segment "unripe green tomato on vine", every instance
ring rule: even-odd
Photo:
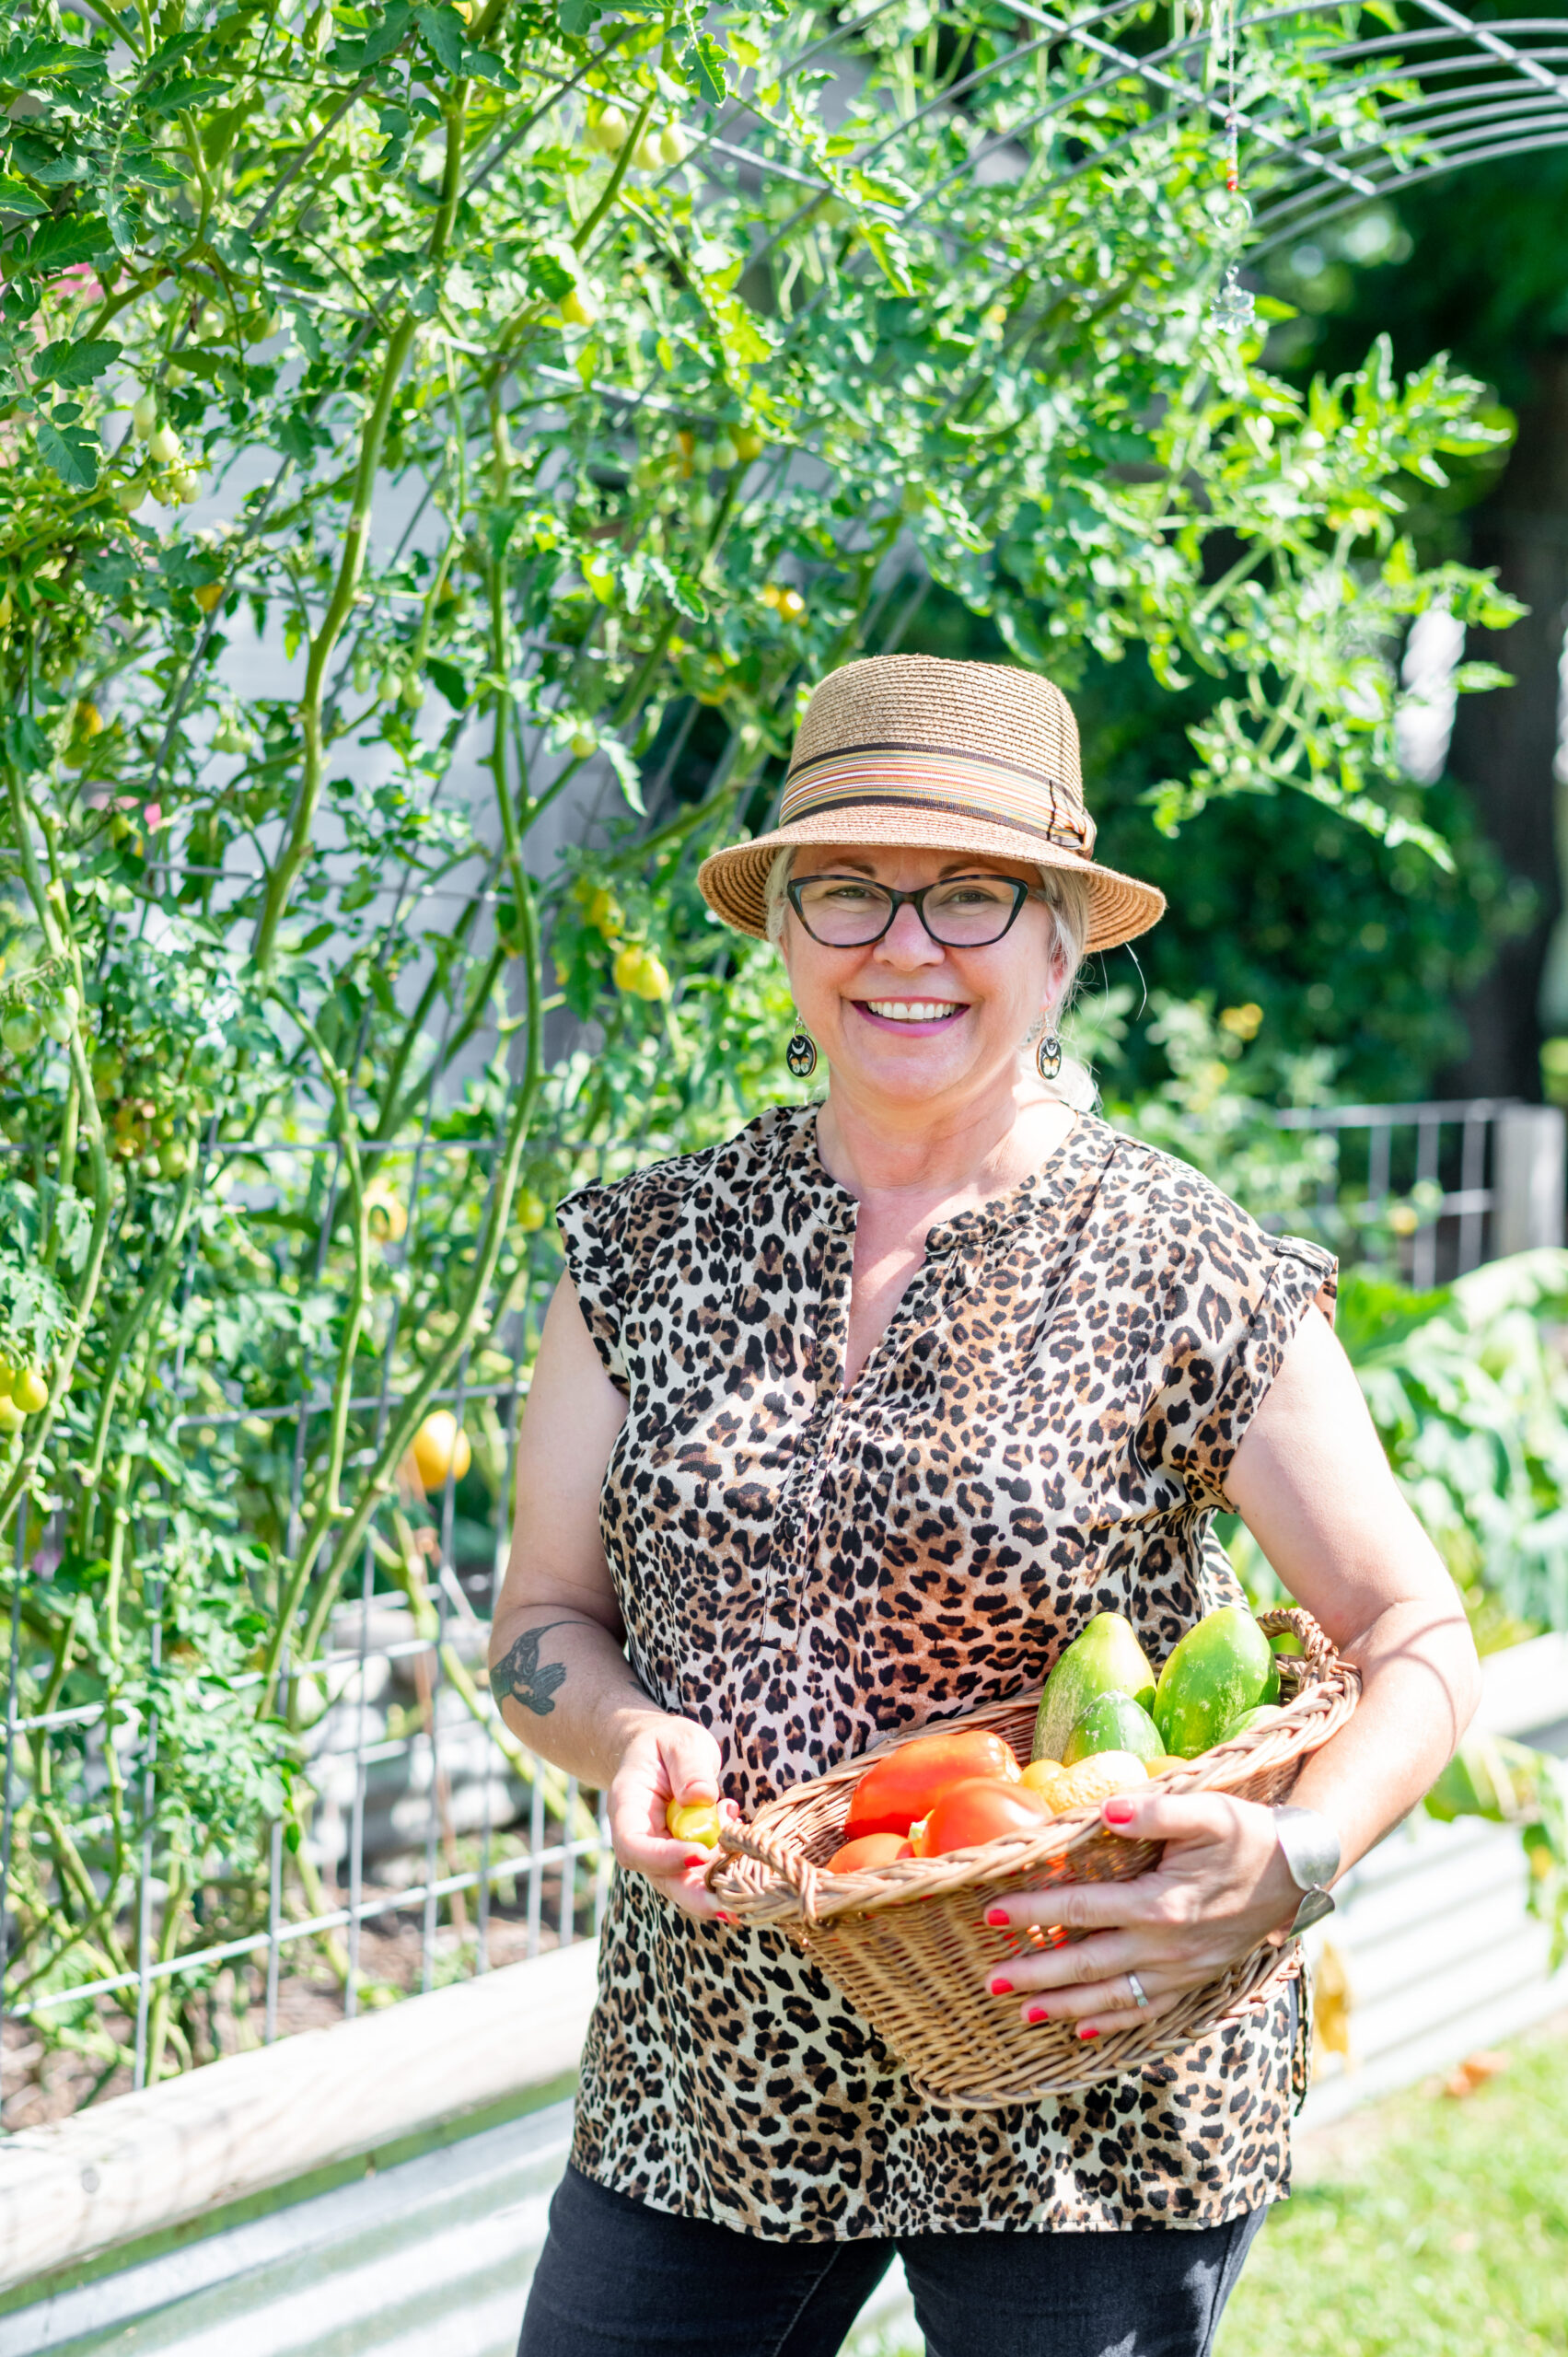
[[[24,1412],[9,1397],[0,1398],[0,1434],[10,1436],[17,1434],[22,1430],[26,1420]]]
[[[569,740],[569,748],[574,756],[579,759],[587,759],[597,750],[598,740],[592,731],[578,729],[573,733]]]
[[[183,1176],[190,1166],[190,1149],[183,1141],[173,1139],[162,1144],[157,1158],[159,1171],[166,1179],[172,1179]]]
[[[14,1376],[10,1387],[10,1396],[16,1406],[26,1415],[40,1412],[47,1404],[49,1397],[49,1385],[41,1368],[29,1366],[22,1369]]]
[[[42,1015],[43,1028],[52,1041],[60,1046],[67,1045],[73,1035],[75,1019],[63,1003],[56,1001],[46,1004]]]
[[[587,328],[595,324],[598,316],[598,307],[591,290],[581,287],[573,287],[562,300],[558,308],[563,319],[570,325]]]
[[[534,1190],[524,1188],[519,1192],[516,1202],[515,1221],[518,1228],[526,1233],[537,1232],[543,1227],[547,1213],[547,1208],[541,1197]]]
[[[22,1008],[14,1011],[0,1020],[0,1039],[10,1053],[19,1058],[29,1056],[38,1044],[41,1034],[41,1026],[31,1009]]]
[[[158,465],[170,466],[180,457],[182,446],[179,435],[172,426],[164,424],[148,436],[149,454]]]
[[[739,455],[737,445],[726,436],[721,436],[714,444],[713,453],[714,466],[724,471],[732,470],[738,463]]]
[[[587,133],[587,144],[598,152],[615,155],[624,145],[630,131],[630,125],[626,117],[619,108],[612,105],[604,108],[589,122]]]
[[[658,136],[661,159],[666,166],[672,167],[683,163],[689,152],[689,142],[683,130],[679,125],[672,123],[665,126]]]
[[[132,428],[135,438],[144,442],[150,440],[157,427],[157,404],[156,396],[151,391],[145,391],[137,400],[132,410]]]
[[[405,675],[401,684],[400,695],[402,704],[411,711],[419,711],[424,700],[424,685],[415,674]]]
[[[115,505],[124,515],[134,514],[143,504],[147,494],[145,484],[138,481],[118,482],[112,493]]]
[[[661,168],[663,161],[658,137],[650,131],[645,131],[637,142],[633,153],[633,163],[636,168],[645,171],[654,171]]]

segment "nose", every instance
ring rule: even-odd
[[[941,946],[934,940],[924,927],[915,908],[907,902],[896,911],[892,924],[876,946],[876,958],[898,971],[910,972],[943,963],[946,954]]]

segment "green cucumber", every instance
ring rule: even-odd
[[[1071,1767],[1084,1758],[1111,1750],[1127,1752],[1146,1762],[1164,1754],[1164,1746],[1148,1711],[1124,1691],[1110,1689],[1097,1697],[1075,1724],[1064,1748],[1063,1765]]]
[[[1061,1761],[1074,1726],[1099,1695],[1114,1691],[1125,1694],[1145,1711],[1154,1704],[1156,1676],[1128,1620],[1109,1612],[1097,1615],[1063,1652],[1046,1682],[1038,1713],[1031,1758]]]
[[[1270,1643],[1245,1605],[1232,1605],[1214,1610],[1179,1642],[1159,1676],[1152,1715],[1167,1752],[1191,1759],[1211,1747],[1237,1718],[1261,1701],[1274,1663]]]

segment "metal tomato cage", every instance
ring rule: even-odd
[[[371,1545],[365,1550],[359,1596],[341,1614],[349,1638],[308,1666],[327,1697],[303,1771],[316,1794],[344,1873],[333,1902],[306,1920],[285,1918],[284,1823],[270,1828],[265,1929],[162,1958],[152,1939],[158,1837],[150,1808],[160,1739],[156,1712],[122,1732],[124,1781],[148,1803],[141,1832],[134,1968],[0,2004],[0,2015],[32,2021],[88,2000],[119,2000],[134,2016],[134,2080],[146,2076],[149,2015],[159,1981],[252,1962],[264,1970],[263,2038],[277,2035],[280,1987],[291,1950],[340,1931],[346,1935],[345,2014],[360,2003],[363,1927],[378,1919],[420,1914],[422,1988],[436,1979],[440,1907],[471,1893],[477,1916],[469,1969],[488,1968],[496,1887],[520,1892],[524,1953],[592,1933],[603,1914],[610,1863],[603,1815],[588,1816],[574,1782],[544,1771],[505,1777],[483,1724],[451,1712],[447,1647],[478,1643],[502,1567],[520,1397],[519,1381],[469,1385],[463,1372],[434,1399],[458,1415],[481,1399],[494,1403],[507,1442],[487,1592],[476,1599],[457,1578],[454,1480],[442,1492],[430,1591],[439,1620],[436,1636],[389,1634],[377,1622]],[[1469,166],[1568,145],[1568,30],[1558,18],[1474,22],[1442,0],[1409,0],[1410,27],[1361,41],[1325,40],[1311,54],[1342,108],[1313,129],[1277,94],[1246,103],[1246,45],[1339,9],[1329,0],[1237,15],[1241,57],[1237,114],[1253,214],[1227,249],[1194,258],[1195,275],[1264,254],[1420,181]],[[1018,0],[1013,11],[1050,57],[1075,52],[1097,62],[1085,76],[999,137],[977,140],[964,164],[904,206],[867,205],[892,225],[908,224],[946,199],[937,234],[953,236],[963,187],[1010,178],[1027,134],[1086,124],[1095,101],[1132,83],[1160,103],[1149,121],[1066,163],[1057,180],[1079,180],[1124,152],[1132,161],[1175,126],[1206,120],[1219,145],[1228,99],[1214,70],[1217,24],[1138,53],[1101,32],[1124,13],[1108,6],[1071,18]],[[1414,1124],[1419,1178],[1443,1195],[1434,1218],[1453,1220],[1460,1269],[1497,1248],[1498,1182],[1490,1141],[1510,1109],[1480,1100],[1469,1105],[1333,1109],[1284,1115],[1290,1125],[1369,1133],[1368,1202],[1376,1208],[1390,1187],[1390,1136]],[[11,1943],[10,1891],[24,1738],[115,1739],[100,1703],[31,1714],[24,1709],[18,1652],[24,1581],[47,1577],[48,1541],[29,1552],[26,1501],[15,1530],[0,1836],[0,1993]],[[738,105],[694,142],[691,157],[715,194],[740,174],[798,185],[805,208],[831,192],[807,153],[789,154]],[[419,1868],[412,1882],[367,1892],[366,1860],[376,1861],[376,1771],[399,1777],[424,1831],[402,1836]],[[329,1194],[339,1187],[342,1146],[319,1141],[209,1143],[203,1178],[240,1163],[277,1170],[279,1157],[333,1156]],[[419,1174],[434,1155],[490,1156],[494,1143],[433,1137],[430,1108],[447,1071],[443,1039],[418,1135],[394,1147],[412,1158],[410,1222],[419,1218]],[[305,1364],[302,1401],[267,1412],[293,1428],[292,1519],[298,1534],[311,1426],[331,1405]],[[1004,56],[862,149],[863,164],[1005,68]],[[412,1665],[424,1664],[424,1725],[393,1734],[388,1694]],[[854,39],[894,2],[885,0],[796,55],[791,74]],[[441,1851],[459,1817],[480,1843],[478,1864],[442,1874]],[[394,1326],[377,1391],[354,1406],[383,1431],[391,1401]],[[680,406],[608,383],[596,388],[625,417],[639,407],[688,414]],[[1454,1124],[1461,1166],[1453,1183],[1440,1182],[1438,1140]],[[1415,1250],[1417,1283],[1435,1272],[1435,1226]],[[1359,142],[1351,101],[1376,96],[1379,109]],[[180,1421],[194,1433],[225,1421],[193,1401]],[[517,1854],[492,1854],[508,1822],[523,1829]],[[187,1375],[178,1359],[170,1373],[177,1394]],[[153,1596],[153,1666],[159,1641]]]

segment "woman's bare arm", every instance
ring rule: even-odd
[[[1363,1675],[1362,1701],[1351,1721],[1306,1767],[1290,1798],[1327,1817],[1341,1840],[1342,1870],[1421,1800],[1458,1743],[1480,1698],[1479,1665],[1462,1607],[1447,1572],[1395,1484],[1348,1360],[1316,1310],[1303,1323],[1233,1460],[1226,1489],[1280,1577]],[[1150,1790],[1105,1802],[1105,1822],[1124,1838],[1164,1842],[1160,1866],[1132,1882],[1081,1885],[999,1902],[991,1920],[1055,1923],[1093,1936],[1007,1967],[1006,1993],[1026,1992],[1025,2017],[1072,2020],[1086,2038],[1125,2026],[1138,2009],[1128,1974],[1133,1973],[1157,2013],[1289,1924],[1300,1897],[1282,1857],[1269,1809],[1213,1793],[1179,1797]]]
[[[1227,1484],[1230,1496],[1281,1580],[1363,1676],[1361,1702],[1350,1724],[1304,1768],[1291,1800],[1323,1812],[1340,1833],[1343,1865],[1349,1866],[1422,1799],[1454,1752],[1480,1701],[1480,1666],[1461,1601],[1450,1575],[1395,1481],[1350,1364],[1321,1315],[1310,1311],[1235,1457]]]
[[[559,1284],[546,1319],[518,1443],[517,1517],[508,1568],[495,1613],[490,1650],[491,1684],[507,1724],[531,1747],[592,1788],[608,1792],[612,1839],[620,1864],[645,1873],[677,1904],[700,1916],[716,1911],[699,1874],[707,1857],[667,1836],[664,1813],[668,1799],[714,1802],[719,1793],[720,1753],[712,1733],[663,1709],[638,1683],[621,1648],[622,1627],[598,1529],[598,1504],[606,1470],[628,1407],[599,1361],[569,1276]]]

